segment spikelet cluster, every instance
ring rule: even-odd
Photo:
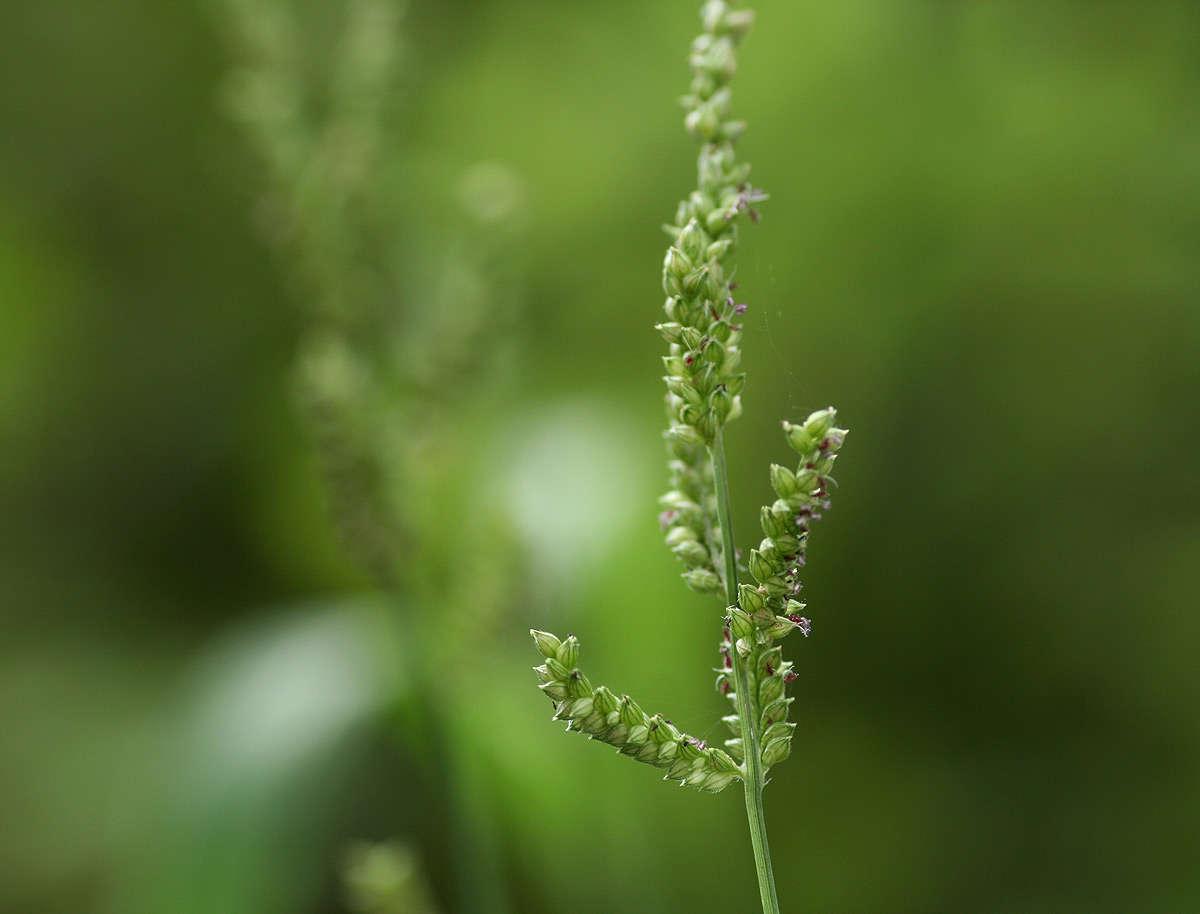
[[[562,640],[547,632],[530,630],[535,643],[546,662],[535,668],[543,692],[551,699],[555,709],[554,719],[567,721],[567,729],[585,733],[591,738],[614,746],[620,753],[667,771],[663,778],[678,781],[682,785],[710,792],[718,792],[740,776],[738,767],[729,754],[679,730],[660,714],[648,715],[627,694],[619,697],[604,685],[594,687],[577,667],[579,644],[574,635]]]
[[[687,568],[682,577],[691,590],[717,594],[722,588],[720,532],[716,520],[711,467],[707,452],[721,426],[740,416],[745,374],[740,371],[741,316],[747,307],[734,301],[729,259],[737,241],[737,223],[740,216],[758,217],[752,205],[767,196],[748,184],[749,165],[735,161],[734,143],[745,129],[745,122],[731,118],[730,82],[736,70],[735,48],[753,22],[753,13],[713,0],[702,7],[703,33],[694,40],[689,58],[692,77],[689,93],[681,99],[687,131],[700,142],[697,189],[679,204],[673,225],[664,226],[673,241],[664,258],[662,277],[667,321],[655,326],[670,347],[664,358],[671,490],[660,499],[666,543]]]
[[[749,553],[748,568],[756,583],[739,585],[739,607],[731,608],[721,646],[723,665],[718,673],[717,687],[737,705],[731,651],[736,650],[747,661],[764,771],[789,756],[794,725],[788,721],[788,708],[794,699],[785,694],[786,684],[794,678],[791,661],[784,661],[778,641],[797,630],[807,638],[812,628],[799,597],[810,526],[829,506],[828,491],[835,483],[830,474],[847,431],[834,426],[836,412],[832,407],[812,413],[802,424],[783,423],[785,437],[799,457],[795,470],[772,464],[769,479],[778,499],[761,510],[760,521],[765,538]],[[725,743],[733,756],[744,761],[740,719],[736,713],[723,718],[736,736]]]

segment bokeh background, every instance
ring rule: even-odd
[[[684,590],[654,521],[663,480],[658,277],[666,222],[692,183],[694,149],[673,99],[684,90],[695,3],[242,0],[42,2],[13,6],[0,33],[0,431],[3,634],[0,647],[0,910],[185,914],[754,910],[754,877],[740,792],[694,795],[555,726],[531,675],[530,625],[580,636],[585,669],[698,734],[718,739],[722,701],[711,688],[719,607]],[[769,461],[787,455],[776,423],[834,402],[850,429],[834,508],[813,534],[807,590],[815,635],[796,645],[796,751],[767,790],[768,819],[784,909],[832,912],[1180,912],[1200,909],[1200,668],[1195,660],[1200,621],[1200,8],[1192,3],[759,0],[734,97],[751,127],[739,148],[772,198],[738,254],[747,314],[745,416],[728,434],[740,539],[749,543]]]

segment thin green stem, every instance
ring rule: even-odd
[[[736,682],[736,706],[741,725],[742,743],[745,754],[744,775],[745,801],[763,910],[764,914],[780,914],[774,881],[762,801],[764,775],[757,723],[758,716],[751,690],[749,671],[735,644],[731,652]],[[738,601],[736,561],[729,488],[722,432],[719,426],[710,453],[713,465],[718,517],[721,529],[724,559],[724,581],[728,606],[736,606]]]

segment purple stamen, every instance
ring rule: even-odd
[[[808,618],[798,615],[792,615],[787,617],[796,624],[799,630],[807,638],[811,632],[811,623]]]

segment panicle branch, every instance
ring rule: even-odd
[[[662,277],[667,321],[655,326],[669,346],[664,356],[670,489],[660,500],[667,545],[688,569],[681,575],[688,587],[703,594],[722,591],[723,557],[708,450],[720,428],[740,415],[745,375],[740,369],[741,316],[747,307],[734,301],[730,256],[737,243],[737,222],[741,216],[759,219],[752,205],[767,198],[748,183],[750,166],[736,161],[734,144],[744,131],[745,123],[732,117],[730,82],[736,70],[735,48],[752,25],[753,13],[713,0],[701,9],[704,31],[693,42],[689,59],[692,76],[689,93],[681,98],[687,131],[700,142],[696,189],[678,205],[674,223],[663,227],[672,240],[664,259]]]
[[[573,635],[562,641],[550,633],[531,629],[535,644],[546,661],[535,669],[542,690],[550,699],[555,709],[554,719],[567,721],[567,730],[575,730],[615,747],[620,753],[667,771],[663,777],[703,791],[718,792],[740,776],[738,766],[727,753],[679,730],[660,714],[649,715],[628,695],[618,696],[605,686],[594,686],[576,666],[580,645]]]
[[[788,722],[789,708],[794,699],[785,695],[785,685],[795,678],[790,661],[784,661],[778,642],[796,630],[806,637],[812,632],[805,604],[798,599],[802,588],[800,574],[805,562],[810,525],[830,506],[829,489],[837,483],[830,474],[848,430],[834,427],[837,411],[832,407],[812,413],[802,424],[782,423],[788,443],[800,457],[795,471],[779,465],[770,466],[770,482],[778,499],[760,510],[760,522],[764,536],[757,549],[751,549],[747,566],[756,584],[740,584],[738,606],[731,607],[720,648],[724,668],[718,671],[717,686],[736,705],[735,681],[732,676],[731,650],[747,660],[752,693],[750,697],[757,719],[751,722],[758,730],[764,771],[789,756],[795,724]],[[736,713],[723,718],[735,735],[725,745],[739,761],[744,761],[741,720]]]

